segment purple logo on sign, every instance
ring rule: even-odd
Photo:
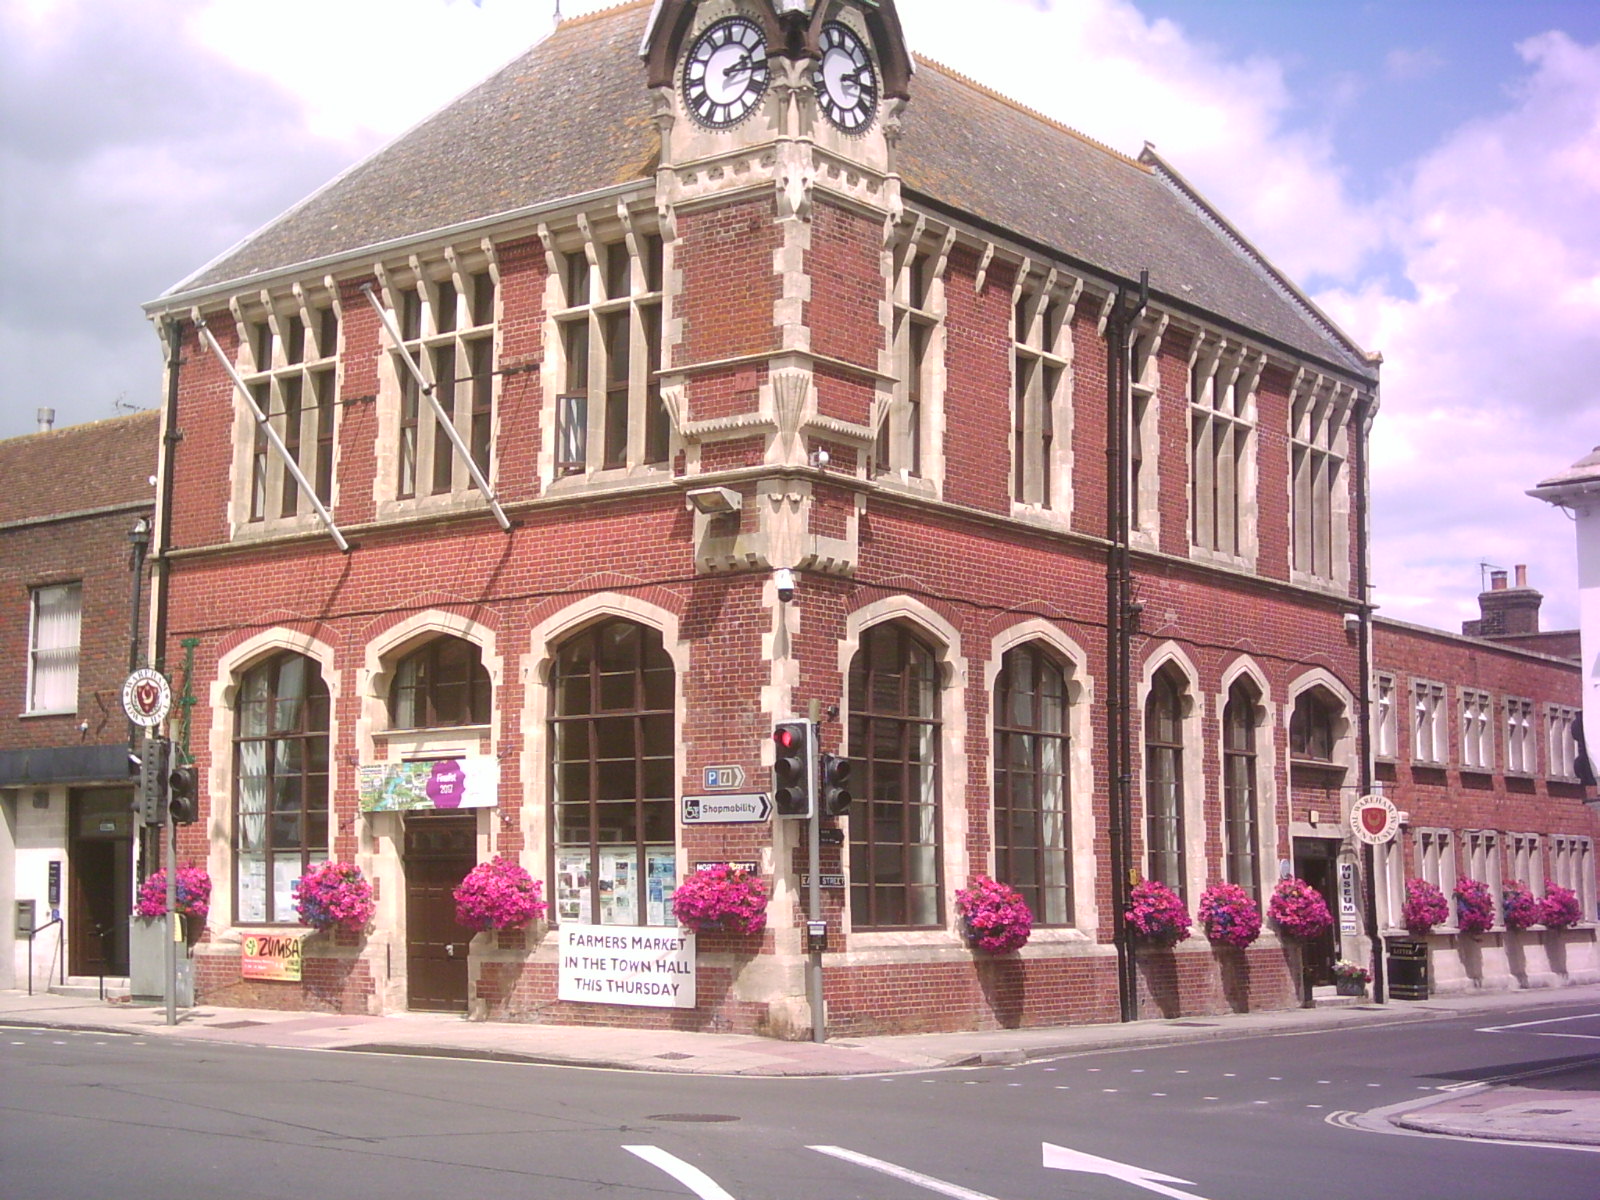
[[[452,761],[440,761],[434,765],[425,792],[438,809],[454,809],[459,807],[463,799],[465,778],[459,763]]]

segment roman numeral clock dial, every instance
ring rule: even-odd
[[[830,22],[823,26],[820,45],[822,54],[812,76],[820,110],[830,123],[847,134],[861,133],[871,124],[876,112],[879,94],[879,84],[875,68],[865,45],[851,28],[839,22]]]
[[[710,24],[696,39],[684,60],[682,92],[689,111],[697,123],[712,129],[728,128],[748,117],[767,90],[770,76],[765,39],[757,23],[745,17],[727,17]]]

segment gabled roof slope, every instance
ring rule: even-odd
[[[173,288],[171,294],[191,291],[410,236],[654,176],[659,143],[638,48],[647,6],[637,4],[564,22],[550,37]]]
[[[160,413],[153,409],[128,415],[0,441],[0,478],[7,482],[0,490],[0,524],[138,503],[154,504],[155,490],[149,479],[157,470]]]
[[[169,295],[193,292],[630,182],[648,183],[655,170],[659,144],[643,65],[637,56],[649,6],[639,2],[566,22],[532,50],[178,285]],[[1364,377],[1376,374],[1356,347],[1318,319],[1314,309],[1174,178],[1122,156],[925,59],[912,79],[899,167],[909,192],[1128,279],[1148,267],[1154,292]]]
[[[1121,156],[934,63],[921,59],[904,121],[900,168],[907,188],[1128,279],[1149,268],[1152,290],[1183,305],[1222,316],[1291,348],[1369,377],[1375,373],[1355,347],[1326,327],[1277,279],[1259,256],[1238,243],[1171,180],[1146,165]]]

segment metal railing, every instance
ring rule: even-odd
[[[42,925],[34,927],[28,934],[28,994],[32,997],[34,976],[33,963],[33,950],[34,940],[37,934],[53,926],[61,926],[62,933],[58,934],[57,947],[60,975],[60,986],[65,986],[65,963],[64,924],[59,915]]]

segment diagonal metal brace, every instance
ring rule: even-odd
[[[394,345],[419,387],[421,394],[427,398],[439,425],[464,463],[503,531],[510,532],[511,523],[483,473],[450,418],[437,399],[434,385],[425,378],[418,364],[406,346],[389,312],[377,297],[371,284],[364,284],[361,290],[373,307]]]
[[[351,547],[336,525],[331,514],[320,498],[264,412],[204,321],[199,319],[196,323],[199,332],[230,377],[238,393],[245,401],[253,415],[258,428],[277,453],[305,496],[310,500],[318,516],[341,551],[349,554]]]

